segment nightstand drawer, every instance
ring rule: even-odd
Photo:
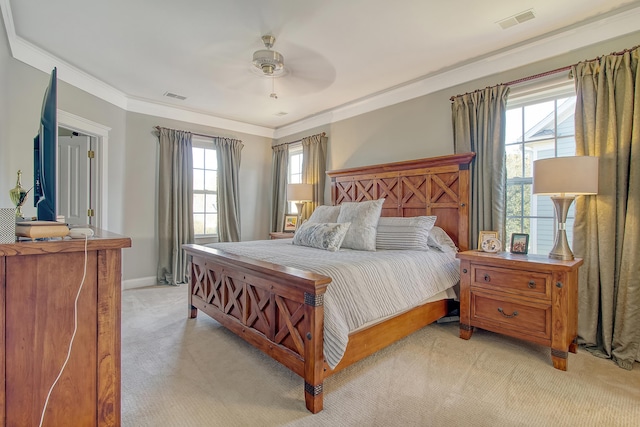
[[[508,329],[519,333],[546,339],[551,337],[551,306],[528,301],[505,298],[503,296],[471,292],[471,311],[472,323],[482,328],[503,330]]]
[[[478,266],[473,266],[472,285],[483,288],[526,295],[550,300],[551,293],[551,275],[547,274],[521,270],[505,269],[496,267]]]

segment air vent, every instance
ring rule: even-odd
[[[163,96],[180,100],[186,100],[187,98],[187,97],[169,92],[165,92]]]
[[[289,114],[286,112],[282,112],[283,111],[274,114],[277,116],[283,116]]]
[[[523,12],[522,12],[510,17],[497,22],[501,27],[503,29],[507,29],[518,24],[522,23],[535,18],[535,14],[532,8],[528,10]]]
[[[524,22],[535,18],[535,14],[534,14],[533,10],[529,10],[515,16],[515,18],[519,24]]]

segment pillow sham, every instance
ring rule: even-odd
[[[293,236],[293,244],[331,251],[335,251],[339,250],[347,232],[350,227],[350,223],[314,223],[307,221],[300,226]]]
[[[376,240],[376,249],[393,250],[429,250],[428,240],[430,231],[434,226],[437,216],[418,216],[416,217],[381,217],[378,222]]]
[[[382,208],[385,198],[376,200],[361,202],[345,202],[340,205],[340,211],[337,221],[339,223],[351,223],[343,242],[342,247],[357,250],[376,251],[376,231]]]
[[[433,227],[429,234],[428,243],[430,247],[434,248],[446,253],[453,252],[458,252],[458,249],[453,241],[449,236],[442,228],[438,227]]]
[[[335,206],[321,205],[316,208],[306,222],[319,223],[337,223],[338,216],[340,212],[340,206]]]

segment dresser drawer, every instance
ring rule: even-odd
[[[551,275],[543,273],[539,273],[528,271],[485,266],[473,266],[472,271],[472,286],[487,289],[491,289],[549,300],[551,295]]]
[[[551,336],[551,305],[530,301],[514,299],[507,296],[485,293],[471,292],[471,320],[473,324],[482,328],[502,332],[510,330],[518,334],[524,334],[548,340]]]

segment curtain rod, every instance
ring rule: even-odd
[[[579,62],[575,64],[563,67],[549,71],[541,73],[504,83],[504,85],[508,86],[544,77],[554,74],[566,71],[570,71],[572,67],[583,62],[589,62],[593,61],[598,60],[604,57],[606,55],[602,55],[593,59]],[[610,53],[609,56],[619,56],[638,48],[640,45],[631,48],[622,50],[622,51]],[[478,92],[484,89],[479,89],[474,91],[459,95],[453,96],[449,99],[452,101],[457,97],[469,94]],[[498,86],[500,85],[494,86],[489,86],[485,89],[494,87]]]
[[[479,92],[486,89],[496,87],[500,85],[504,85],[508,86],[540,78],[565,71],[570,71],[572,66],[566,66],[560,68],[526,77],[514,80],[506,83],[493,86],[488,86],[483,89],[478,89],[474,91],[465,93],[450,97],[450,101],[454,101],[455,98],[462,96]]]
[[[316,136],[322,136],[322,137],[326,136],[326,133],[324,132],[318,134],[305,137],[295,141],[291,141],[291,142],[279,144],[272,146],[272,148],[275,147],[300,143],[304,138],[308,138]]]
[[[211,135],[198,133],[194,132],[187,131],[185,132],[189,132],[193,135],[210,138],[220,138],[219,136],[215,136]],[[160,130],[161,126],[154,126],[154,128],[158,131]],[[179,130],[170,128],[165,128],[167,129],[176,131],[180,131]]]

